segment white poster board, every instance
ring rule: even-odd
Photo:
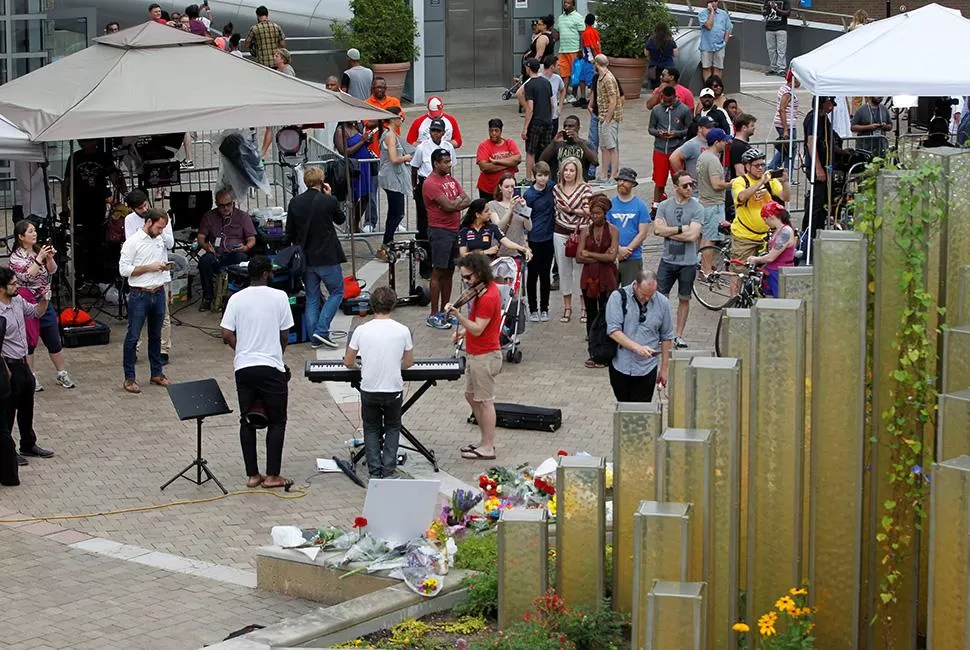
[[[425,532],[437,514],[440,481],[431,480],[381,479],[371,479],[368,483],[367,493],[363,509],[363,516],[368,520],[366,532],[393,545],[401,544],[420,536]]]

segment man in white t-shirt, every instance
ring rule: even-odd
[[[289,371],[283,363],[283,354],[294,322],[286,292],[268,286],[273,274],[272,264],[266,257],[257,255],[248,261],[250,286],[231,296],[226,306],[221,324],[223,341],[235,351],[234,368],[240,414],[240,438],[247,476],[247,487],[280,488],[293,482],[280,475],[287,413]],[[266,476],[259,473],[256,449],[256,425],[264,421],[267,427],[266,444]]]
[[[375,318],[353,330],[344,358],[344,364],[349,368],[355,368],[359,356],[361,371],[360,396],[366,460],[370,478],[394,478],[396,474],[398,444],[401,428],[403,382],[401,370],[410,366],[414,363],[412,336],[408,327],[390,318],[397,301],[397,295],[391,287],[381,286],[371,293],[371,304]]]

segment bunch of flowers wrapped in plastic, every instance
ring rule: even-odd
[[[758,647],[765,650],[775,650],[790,649],[809,650],[815,648],[812,632],[814,625],[812,621],[814,610],[808,606],[808,589],[795,587],[776,601],[773,609],[760,616],[757,622],[759,642]],[[741,622],[734,624],[732,629],[740,634],[743,642],[747,640],[745,635],[752,631],[748,624]]]

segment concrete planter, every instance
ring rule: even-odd
[[[623,58],[609,57],[609,65],[610,69],[623,89],[625,100],[639,99],[647,66],[647,60],[643,58]]]
[[[373,64],[372,68],[375,77],[379,76],[384,77],[387,83],[387,95],[400,99],[407,74],[411,66],[410,62],[403,63]]]

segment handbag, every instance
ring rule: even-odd
[[[574,232],[570,234],[565,244],[564,251],[565,256],[569,258],[575,258],[578,253],[578,249],[580,241],[580,231],[584,223],[580,222],[576,226]]]
[[[352,299],[360,296],[362,288],[361,283],[354,276],[348,275],[343,278],[344,290],[344,299]]]

